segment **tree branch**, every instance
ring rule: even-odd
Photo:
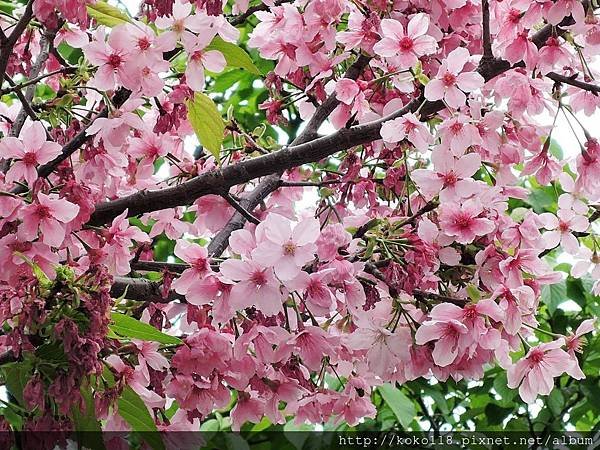
[[[267,177],[252,191],[246,194],[240,201],[240,205],[247,211],[253,211],[260,203],[260,202],[279,187],[280,175],[277,173]],[[244,226],[246,220],[244,216],[236,212],[227,223],[211,241],[208,247],[208,253],[212,256],[218,256],[224,251],[227,246],[229,237],[233,231],[240,229]]]
[[[562,83],[570,85],[588,91],[595,93],[600,93],[600,86],[575,79],[579,75],[577,74],[570,76],[561,75],[552,71],[545,75],[557,83]]]
[[[229,21],[231,25],[235,26],[243,24],[246,20],[256,12],[261,11],[265,11],[272,7],[264,3],[259,4],[249,8],[243,13],[236,16],[231,17],[228,21]],[[276,0],[273,6],[280,6],[286,3],[292,3],[292,0]]]
[[[17,23],[11,33],[6,39],[2,39],[2,42],[0,46],[0,87],[2,86],[6,73],[6,69],[8,65],[9,59],[13,51],[14,46],[19,38],[23,33],[30,21],[33,15],[32,9],[34,0],[29,0],[22,16]]]
[[[118,298],[124,296],[128,299],[158,303],[168,303],[177,300],[186,303],[185,297],[171,290],[166,298],[162,295],[161,289],[162,283],[155,282],[142,278],[114,277],[110,293],[113,298]]]
[[[483,59],[494,59],[492,50],[492,46],[490,28],[490,21],[489,0],[482,0],[482,30],[483,52]]]

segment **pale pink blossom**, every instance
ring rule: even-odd
[[[275,277],[272,268],[263,266],[254,261],[245,261],[230,259],[223,262],[220,266],[220,270],[221,274],[231,280],[238,281],[231,290],[229,300],[231,305],[236,309],[243,309],[254,305],[267,316],[275,315],[283,311],[282,304],[284,296],[281,291],[280,284]]]
[[[382,19],[381,26],[383,39],[374,45],[373,49],[376,54],[386,57],[393,57],[398,60],[401,69],[409,68],[415,65],[421,56],[430,54],[435,52],[437,45],[435,38],[426,34],[429,27],[429,16],[423,13],[419,13],[412,17],[407,25],[406,30],[401,23],[393,19]]]
[[[207,45],[210,43],[210,35],[195,36],[191,37],[184,34],[183,43],[184,47],[189,56],[187,67],[185,73],[187,85],[195,91],[203,91],[205,84],[205,69],[216,73],[220,72],[226,67],[227,63],[222,53],[216,50],[206,50]]]
[[[481,156],[477,153],[470,153],[457,158],[449,151],[438,147],[432,151],[431,159],[433,163],[433,170],[425,169],[416,169],[411,172],[411,177],[418,185],[422,193],[429,199],[439,194],[439,198],[441,202],[460,202],[462,198],[467,198],[476,193],[480,188],[471,177],[480,169],[481,163]]]
[[[289,280],[295,277],[304,265],[314,258],[317,247],[315,243],[319,235],[319,222],[313,218],[305,219],[293,227],[291,221],[277,214],[270,214],[267,219],[257,226],[256,235],[259,242],[257,247],[252,253],[252,259],[268,267],[273,267],[277,276],[282,280]]]
[[[543,343],[530,349],[525,357],[508,369],[508,387],[513,389],[519,387],[519,393],[521,398],[527,403],[533,403],[538,395],[548,395],[554,387],[554,378],[559,376],[569,369],[573,363],[569,356],[561,347],[565,345],[565,339],[561,338],[548,343]]]
[[[50,246],[56,247],[60,247],[65,237],[66,225],[76,217],[80,207],[63,199],[60,199],[53,195],[47,195],[39,192],[35,201],[23,209],[22,222],[19,228],[19,236],[24,239],[32,240],[38,237],[38,230],[40,234],[41,241]]]
[[[382,138],[385,142],[392,143],[400,142],[405,139],[421,152],[425,152],[433,141],[433,137],[424,123],[419,120],[413,113],[407,113],[401,117],[383,123],[380,133]]]
[[[6,173],[4,181],[7,183],[24,180],[31,186],[38,177],[37,166],[48,163],[61,154],[61,146],[55,142],[47,141],[46,136],[46,130],[41,122],[30,122],[23,127],[19,135],[19,139],[12,137],[6,137],[0,140],[0,154],[2,158],[12,158],[14,161]]]
[[[208,252],[206,248],[194,243],[183,240],[178,240],[174,250],[175,255],[192,267],[185,270],[178,279],[173,282],[172,286],[179,294],[186,295],[193,287],[196,282],[200,280],[211,271],[209,263]]]
[[[478,201],[468,200],[461,204],[451,203],[443,204],[440,209],[440,225],[443,232],[448,235],[454,237],[456,241],[462,244],[467,244],[471,242],[478,236],[484,236],[494,231],[495,227],[494,223],[490,220],[484,217],[479,217],[483,212],[483,207]]]
[[[462,71],[469,60],[470,54],[468,50],[462,47],[459,47],[451,52],[443,62],[435,79],[432,79],[425,87],[424,93],[426,98],[431,101],[444,99],[447,104],[455,109],[465,105],[466,99],[465,92],[470,92],[483,87],[485,80],[478,72],[472,71]]]

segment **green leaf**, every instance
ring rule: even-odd
[[[562,410],[565,402],[564,396],[559,389],[553,389],[553,390],[548,397],[547,402],[548,406],[554,415],[558,416]]]
[[[91,390],[82,388],[81,394],[84,400],[84,410],[82,411],[75,407],[72,412],[73,420],[75,427],[77,440],[81,447],[88,448],[92,450],[104,450],[105,448],[103,440],[96,437],[102,432],[101,423],[96,417],[95,407],[93,397]],[[93,434],[89,432],[94,432]]]
[[[188,112],[188,119],[198,138],[203,147],[209,150],[216,160],[220,160],[220,154],[224,136],[225,124],[214,102],[207,95],[200,93],[195,93],[194,99],[187,102]]]
[[[542,302],[546,304],[551,315],[554,314],[558,306],[566,300],[566,286],[564,282],[554,284],[550,285],[546,285],[542,288],[541,297]]]
[[[165,334],[150,325],[123,314],[114,312],[111,315],[112,323],[110,326],[110,330],[123,337],[157,342],[164,344],[182,344],[182,342],[179,338]]]
[[[416,412],[413,402],[397,388],[391,384],[387,383],[377,388],[384,400],[392,410],[403,428],[407,428],[413,420],[415,418]]]
[[[223,54],[228,66],[240,68],[257,75],[261,75],[261,73],[252,60],[250,56],[241,48],[238,45],[224,41],[221,37],[216,36],[206,49],[209,50],[217,50]]]
[[[30,363],[18,362],[3,365],[2,370],[3,369],[5,377],[5,385],[7,390],[19,403],[19,405],[24,406],[23,391],[27,383],[31,376],[31,367]]]
[[[89,16],[95,19],[97,23],[105,26],[112,27],[126,23],[132,23],[132,21],[127,14],[125,14],[122,10],[103,1],[97,1],[97,2],[86,6]]]
[[[118,411],[120,416],[131,426],[133,431],[137,432],[141,432],[141,436],[152,449],[157,450],[164,450],[165,446],[153,420],[146,406],[142,400],[138,395],[130,386],[126,386],[121,396],[118,401]]]
[[[283,426],[285,438],[294,446],[296,450],[302,450],[306,442],[314,428],[308,424],[304,424],[296,425],[292,419]]]
[[[500,425],[509,414],[513,411],[513,407],[504,408],[494,403],[489,403],[485,408],[485,413],[488,425]]]

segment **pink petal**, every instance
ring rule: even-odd
[[[423,13],[419,13],[412,17],[409,22],[407,26],[407,35],[412,37],[416,37],[424,34],[428,31],[429,25],[429,16]]]
[[[214,72],[220,72],[226,67],[227,63],[222,53],[216,50],[209,50],[204,53],[202,57],[202,63],[207,70]]]

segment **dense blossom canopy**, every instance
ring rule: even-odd
[[[594,115],[600,103],[594,60],[600,49],[600,26],[594,2],[574,0],[394,0],[280,0],[274,1],[145,0],[136,16],[100,0],[33,0],[1,6],[0,32],[0,261],[1,372],[7,395],[1,429],[66,431],[86,425],[111,430],[195,430],[226,411],[233,431],[249,423],[344,423],[351,427],[376,416],[382,400],[404,399],[403,386],[422,379],[451,383],[486,379],[487,370],[505,379],[493,388],[503,397],[514,388],[526,404],[551,393],[561,378],[581,380],[599,369],[581,370],[588,337],[595,336],[592,304],[600,292],[600,259],[594,221],[600,217],[600,143],[597,129],[586,130],[577,117]],[[570,124],[580,146],[563,152],[552,138],[559,115]],[[568,296],[579,304],[580,314],[570,316],[557,308]],[[421,416],[435,426],[426,405],[420,403]],[[418,384],[431,394],[435,382]]]

